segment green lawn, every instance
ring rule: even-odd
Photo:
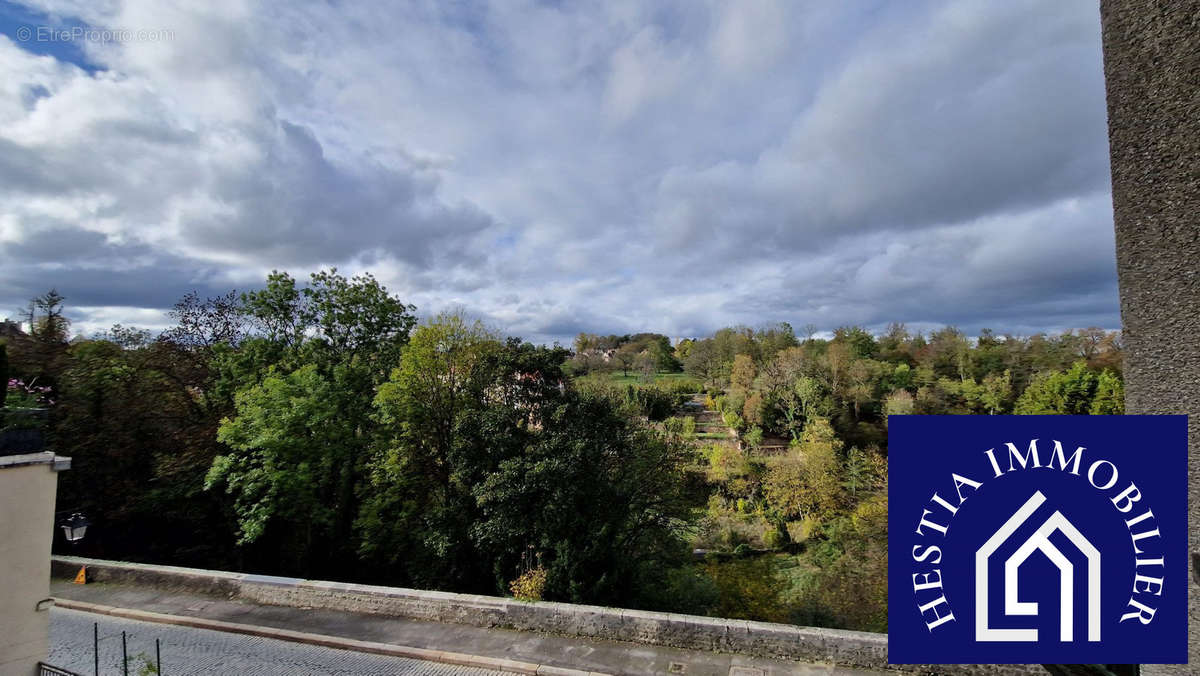
[[[640,384],[642,381],[642,375],[632,370],[626,376],[619,370],[608,374],[609,379],[614,383],[622,385],[631,384]],[[683,382],[695,380],[681,372],[660,372],[655,375],[655,381],[675,382],[676,381]]]

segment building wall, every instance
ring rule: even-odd
[[[52,453],[39,453],[27,455],[0,456],[0,676],[34,676],[38,662],[47,656],[49,609],[37,610],[38,602],[49,597],[50,553],[52,543],[57,476]]]
[[[1117,258],[1125,348],[1126,408],[1129,414],[1189,414],[1189,543],[1192,553],[1200,550],[1200,389],[1200,61],[1200,0],[1102,0],[1100,4],[1103,33]],[[1195,674],[1200,667],[1200,614],[1194,566],[1189,577],[1189,657],[1193,666],[1146,667],[1143,674]]]

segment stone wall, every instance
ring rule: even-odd
[[[1125,351],[1126,409],[1129,414],[1189,414],[1190,551],[1200,551],[1200,374],[1200,0],[1101,0],[1117,260]],[[1195,582],[1189,584],[1189,657],[1192,665],[1200,665],[1200,603]],[[1146,667],[1144,674],[1195,674],[1200,667],[1183,665],[1172,667]]]
[[[53,557],[53,575],[62,578],[73,577],[81,565],[87,565],[90,580],[217,594],[265,605],[338,610],[534,632],[677,647],[685,649],[723,652],[882,669],[887,668],[887,635],[879,634],[549,602],[524,602],[506,598],[235,573],[65,557]],[[1045,674],[1041,669],[1018,666],[972,666],[904,667],[905,671],[953,674]]]

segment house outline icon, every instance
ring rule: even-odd
[[[1087,641],[1100,642],[1100,624],[1101,580],[1100,553],[1059,511],[1055,511],[1004,563],[1004,614],[1010,616],[1037,616],[1038,603],[1019,601],[1019,567],[1036,551],[1041,551],[1060,571],[1060,641],[1073,642],[1074,596],[1074,566],[1048,538],[1055,532],[1060,532],[1087,558]],[[1008,519],[976,552],[976,642],[1012,641],[1017,642],[1037,642],[1038,629],[990,628],[988,619],[989,559],[1034,513],[1047,499],[1037,490],[1029,500]]]

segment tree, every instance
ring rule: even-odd
[[[226,294],[201,300],[197,292],[193,291],[185,295],[168,314],[177,324],[162,333],[161,338],[184,348],[199,352],[206,358],[211,356],[212,349],[218,344],[237,345],[245,336],[247,316],[236,293],[232,290]]]
[[[911,367],[906,363],[901,363],[896,365],[891,375],[888,379],[891,389],[908,389],[912,387],[914,382],[914,376]]]
[[[622,370],[624,376],[628,376],[628,370],[635,365],[641,352],[640,347],[633,343],[626,343],[616,350],[612,358],[618,363]]]
[[[914,411],[914,398],[908,391],[901,389],[897,389],[888,395],[884,403],[884,423],[886,428],[888,421],[888,416],[895,415],[911,415]]]
[[[834,342],[846,344],[854,358],[861,359],[869,359],[874,357],[878,349],[877,341],[870,333],[860,327],[843,327],[835,330]]]
[[[1005,370],[1003,374],[989,373],[983,380],[979,396],[982,407],[988,414],[993,415],[1000,413],[1009,406],[1012,398],[1011,371]]]
[[[669,340],[664,336],[659,336],[660,340],[655,340],[649,343],[647,349],[648,357],[653,363],[656,370],[669,373],[678,372],[682,369],[681,361],[676,358],[675,351],[671,346]]]
[[[841,398],[844,394],[849,367],[854,358],[851,351],[844,341],[837,341],[829,344],[824,357],[823,364],[825,368],[823,374],[830,392],[833,396]]]
[[[730,372],[730,384],[732,388],[738,389],[747,392],[752,388],[756,375],[756,368],[753,360],[749,355],[743,354],[739,354],[734,357],[732,368]]]
[[[695,343],[692,339],[686,338],[679,341],[674,350],[676,359],[682,364],[685,363],[690,354],[692,348]]]
[[[688,524],[690,508],[684,494],[682,468],[689,451],[683,444],[663,438],[622,416],[606,398],[569,393],[544,421],[544,426],[520,452],[504,460],[473,489],[483,516],[473,530],[482,549],[493,552],[500,571],[513,570],[520,550],[531,546],[548,570],[547,598],[587,603],[627,603],[645,593],[665,565],[679,565],[689,553],[678,532]]]
[[[63,305],[66,299],[56,289],[52,289],[48,292],[32,300],[30,304],[29,315],[30,335],[38,341],[46,343],[65,343],[69,336],[69,321],[63,315]]]
[[[284,551],[301,564],[300,571],[320,571],[322,553],[343,544],[335,539],[336,524],[355,506],[345,502],[348,497],[340,489],[343,467],[355,465],[355,433],[352,422],[338,415],[337,399],[343,397],[329,381],[321,377],[314,363],[287,374],[276,373],[236,395],[237,416],[222,422],[217,438],[230,447],[231,452],[216,458],[205,481],[208,488],[222,486],[233,498],[239,525],[239,543],[257,542],[272,526],[284,542]]]
[[[848,518],[844,517],[827,529],[832,532],[822,549],[828,553],[827,560],[819,560],[811,593],[813,600],[820,606],[828,609],[833,614],[831,625],[886,633],[888,620],[887,589],[887,573],[888,509],[886,487],[882,487],[859,502]]]
[[[861,418],[861,406],[875,400],[875,386],[879,379],[882,372],[882,364],[871,359],[858,359],[851,363],[847,371],[847,379],[848,385],[846,393],[854,408],[854,416],[857,421]]]
[[[799,344],[792,326],[786,322],[781,323],[760,329],[757,333],[757,340],[760,345],[760,361],[769,362],[782,350],[795,347]]]
[[[171,345],[159,342],[131,345],[102,340],[74,341],[67,349],[51,421],[56,452],[72,457],[75,471],[59,478],[59,500],[91,515],[93,523],[84,546],[90,555],[214,567],[235,566],[233,525],[222,511],[220,497],[203,492],[203,479],[219,447],[215,434],[217,420],[206,404],[198,376]],[[208,534],[196,539],[197,532]]]
[[[702,381],[706,384],[712,384],[724,374],[723,363],[715,345],[711,339],[705,339],[694,343],[684,363],[684,368],[686,373]]]
[[[818,410],[821,398],[821,390],[820,385],[816,379],[805,376],[799,376],[793,383],[792,387],[784,391],[781,400],[786,427],[793,440],[799,440],[803,428],[807,421],[814,417]]]
[[[53,289],[49,292],[30,300],[27,311],[29,334],[24,334],[18,330],[9,335],[9,351],[10,369],[13,375],[27,383],[36,383],[40,386],[56,389],[58,376],[62,371],[67,355],[70,321],[63,315],[65,298]]]
[[[466,584],[471,591],[495,593],[489,563],[481,559],[470,538],[469,527],[478,516],[470,489],[479,479],[481,458],[506,456],[522,434],[516,429],[521,383],[542,383],[545,378],[535,375],[528,382],[513,372],[508,383],[501,379],[497,359],[504,346],[482,323],[469,321],[459,312],[439,315],[418,326],[396,369],[380,387],[374,400],[375,418],[381,426],[370,460],[370,482],[357,524],[360,554],[381,571],[389,581],[435,588]],[[501,420],[488,415],[488,399],[510,403],[510,417]]]
[[[359,521],[363,554],[397,579],[428,586],[496,594],[529,569],[531,559],[546,570],[545,598],[602,603],[634,598],[662,564],[687,554],[678,533],[690,511],[682,496],[682,465],[687,449],[676,440],[662,438],[625,414],[618,400],[602,392],[581,392],[561,386],[564,353],[511,340],[503,344],[479,325],[445,315],[417,328],[400,366],[380,389],[375,402],[383,434],[372,463],[370,494]]]
[[[1122,380],[1110,370],[1106,369],[1100,373],[1097,382],[1095,392],[1089,411],[1093,415],[1124,415],[1124,390]]]
[[[805,428],[802,440],[798,447],[769,470],[763,485],[768,501],[787,518],[810,517],[820,519],[831,519],[845,506],[845,499],[840,454],[842,443],[837,438],[827,418],[814,417]]]
[[[1045,372],[1036,375],[1014,406],[1014,413],[1022,415],[1035,414],[1059,414],[1072,415],[1089,414],[1097,385],[1097,375],[1088,368],[1085,362],[1077,361],[1068,372],[1055,371]]]
[[[376,389],[399,362],[415,320],[412,307],[393,296],[369,274],[347,279],[332,270],[314,273],[302,290],[287,273],[272,272],[264,289],[242,294],[241,301],[253,338],[243,339],[236,349],[218,341],[212,351],[217,378],[212,386],[215,396],[233,399],[233,415],[221,422],[218,438],[232,450],[216,458],[206,479],[206,487],[231,494],[243,544],[267,540],[288,551],[297,565],[291,572],[311,574],[334,570],[354,559],[352,531],[372,442],[379,426],[372,404]],[[302,523],[304,509],[314,509],[313,518]]]

